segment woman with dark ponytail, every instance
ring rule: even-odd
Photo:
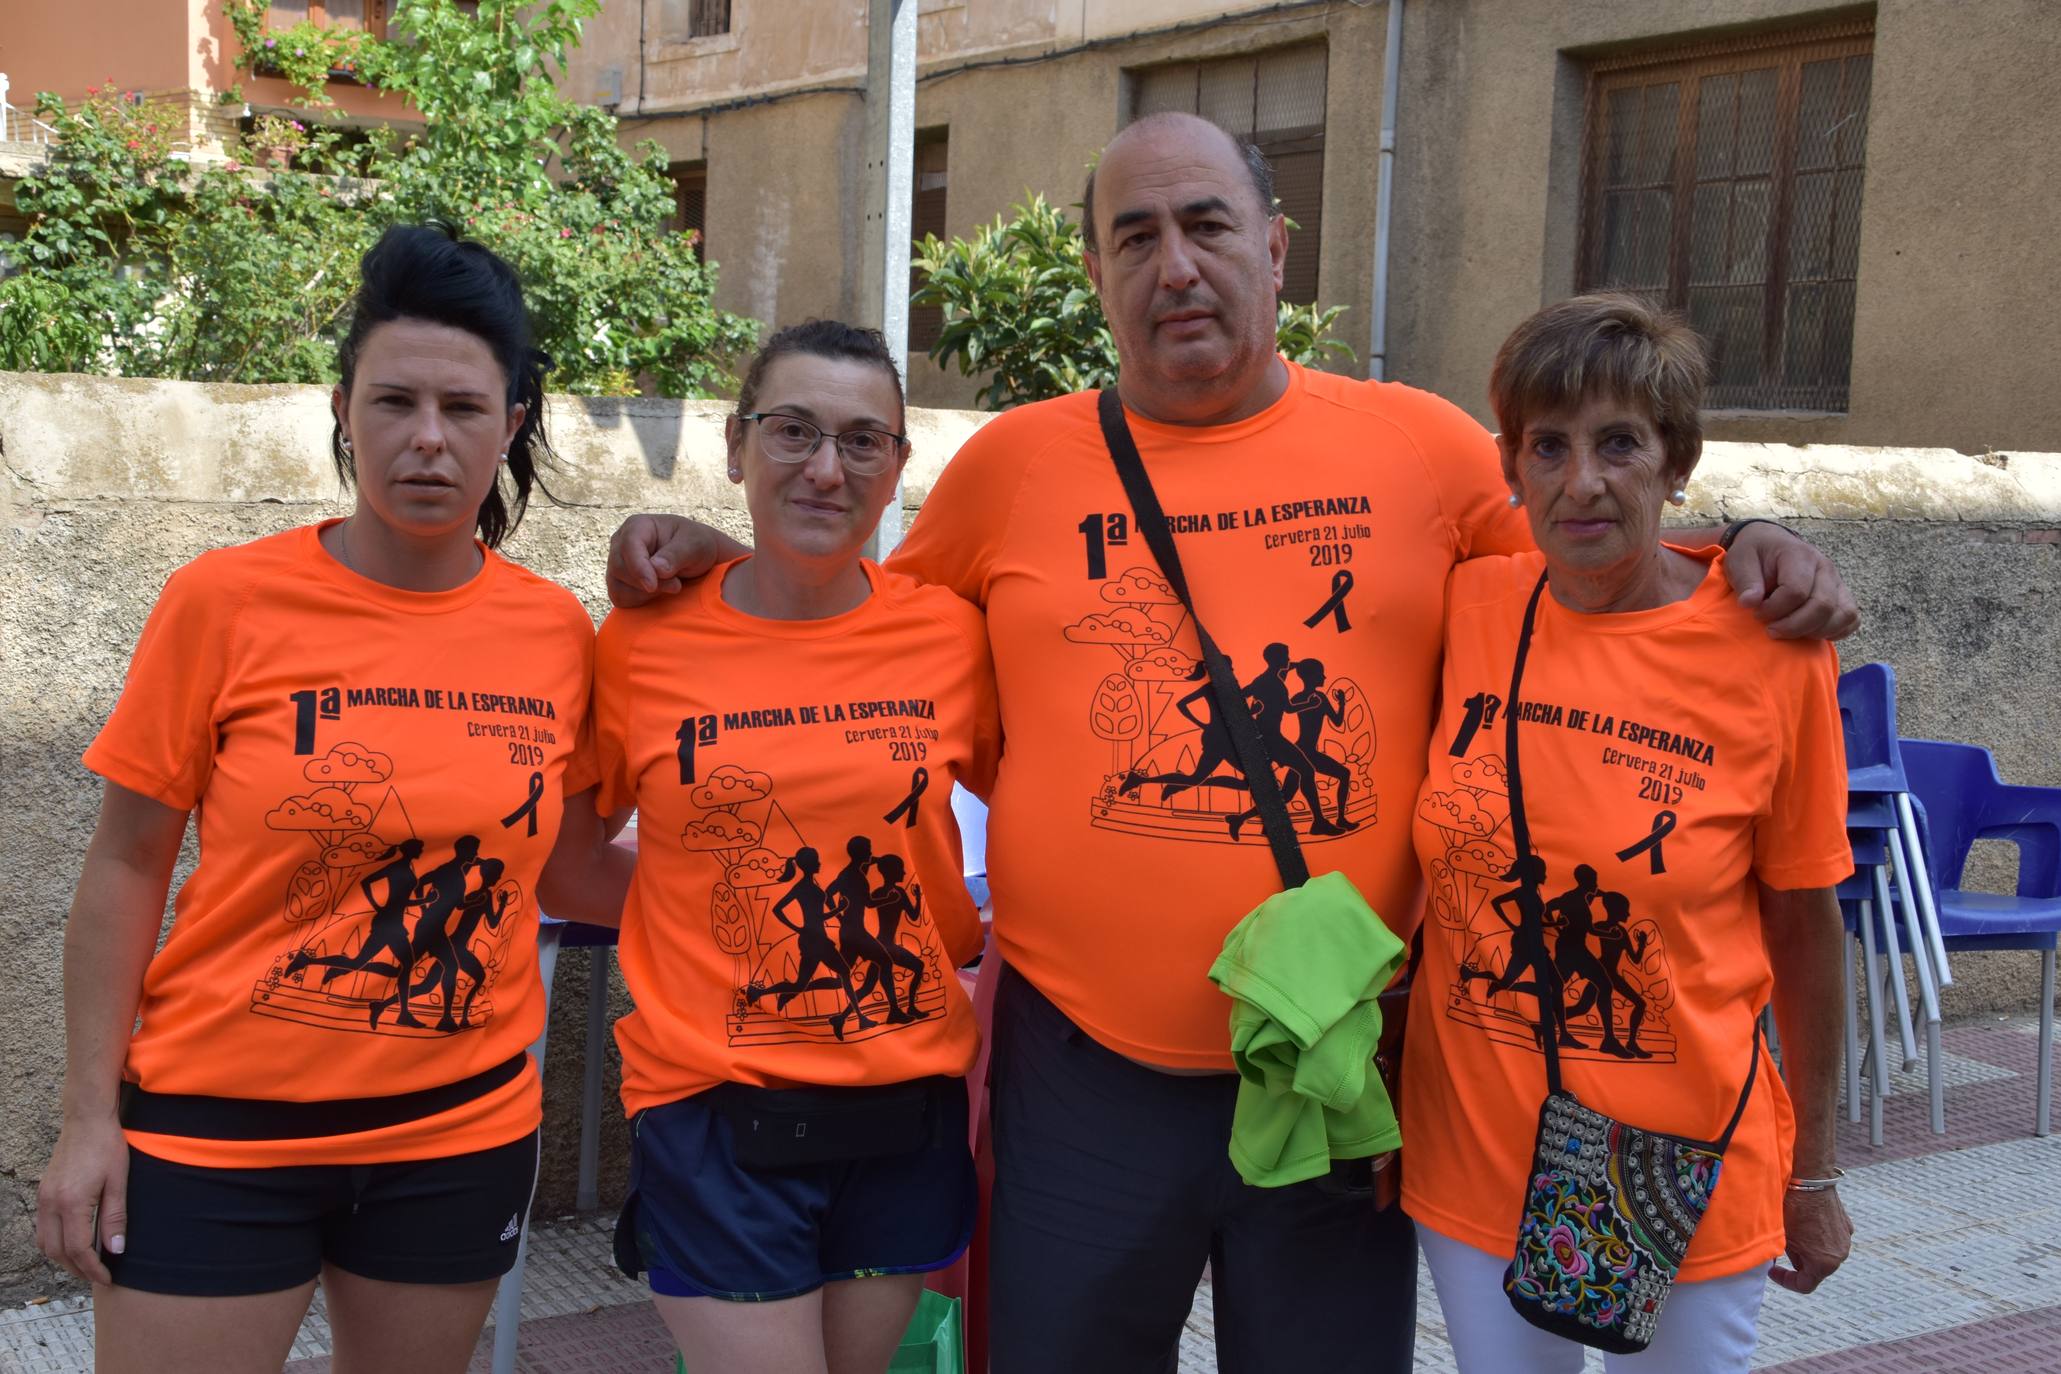
[[[332,456],[356,499],[351,515],[206,554],[173,573],[143,630],[119,704],[84,759],[106,781],[103,808],[78,887],[66,937],[67,1071],[62,1132],[40,1188],[37,1230],[44,1253],[93,1285],[99,1370],[277,1371],[320,1279],[341,1370],[462,1371],[517,1245],[535,1181],[541,1091],[526,1050],[544,1021],[534,942],[540,896],[556,915],[613,921],[628,883],[628,860],[606,845],[584,730],[593,652],[592,621],[571,594],[499,556],[548,463],[541,354],[512,268],[488,250],[439,228],[392,227],[366,256],[333,396]],[[201,851],[162,951],[153,953],[165,897],[190,814]],[[449,912],[478,907],[502,918],[450,930]]]

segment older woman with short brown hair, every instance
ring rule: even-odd
[[[1832,1183],[1841,924],[1832,888],[1849,870],[1835,655],[1826,643],[1773,640],[1728,591],[1724,548],[1678,549],[1661,539],[1664,504],[1681,503],[1701,450],[1702,346],[1688,327],[1628,296],[1587,296],[1552,305],[1521,324],[1498,353],[1491,385],[1510,500],[1526,510],[1540,552],[1463,564],[1449,583],[1441,720],[1413,824],[1429,891],[1421,971],[1413,991],[1403,1116],[1411,1149],[1404,1183],[1462,1371],[1578,1370],[1586,1344],[1610,1350],[1608,1369],[1714,1374],[1748,1368],[1766,1276],[1806,1293],[1842,1263],[1852,1232]],[[1667,1169],[1625,1148],[1641,1131],[1682,1139]],[[1778,1074],[1756,1028],[1772,1002],[1786,1061]],[[1680,1266],[1671,1292],[1655,1274]]]

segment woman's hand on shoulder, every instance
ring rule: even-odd
[[[1784,1218],[1787,1257],[1792,1268],[1777,1263],[1770,1268],[1770,1279],[1793,1292],[1809,1294],[1841,1266],[1850,1253],[1853,1228],[1836,1188],[1828,1188],[1818,1191],[1784,1190]]]
[[[687,581],[703,575],[720,562],[743,551],[743,546],[711,527],[673,514],[636,514],[623,522],[611,538],[607,566],[607,590],[613,605],[627,609],[643,605],[660,595],[677,593]]]
[[[103,1284],[112,1281],[98,1250],[120,1255],[125,1247],[128,1146],[117,1118],[112,1112],[84,1118],[67,1117],[39,1186],[35,1230],[38,1247],[45,1256],[82,1280]]]

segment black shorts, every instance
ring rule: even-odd
[[[381,1164],[219,1168],[181,1164],[130,1147],[125,1254],[101,1254],[116,1285],[136,1290],[187,1296],[240,1296],[291,1289],[316,1278],[325,1263],[368,1279],[413,1284],[461,1284],[497,1279],[513,1267],[537,1176],[539,1136],[535,1131],[508,1145],[435,1159]]]
[[[619,1227],[618,1255],[626,1270],[644,1269],[655,1294],[765,1302],[798,1296],[833,1282],[861,1277],[934,1271],[955,1263],[970,1241],[978,1203],[978,1183],[968,1142],[965,1080],[948,1084],[941,1128],[929,1146],[903,1154],[756,1171],[736,1163],[730,1123],[700,1096],[642,1111],[634,1124],[631,1195]]]

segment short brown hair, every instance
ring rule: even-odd
[[[1678,316],[1655,309],[1630,293],[1600,293],[1571,298],[1540,310],[1518,326],[1497,352],[1490,382],[1491,402],[1505,447],[1520,444],[1527,419],[1538,414],[1575,408],[1594,395],[1606,395],[1644,406],[1659,431],[1671,469],[1682,473],[1692,468],[1702,448],[1701,405],[1710,370],[1700,338]]]

